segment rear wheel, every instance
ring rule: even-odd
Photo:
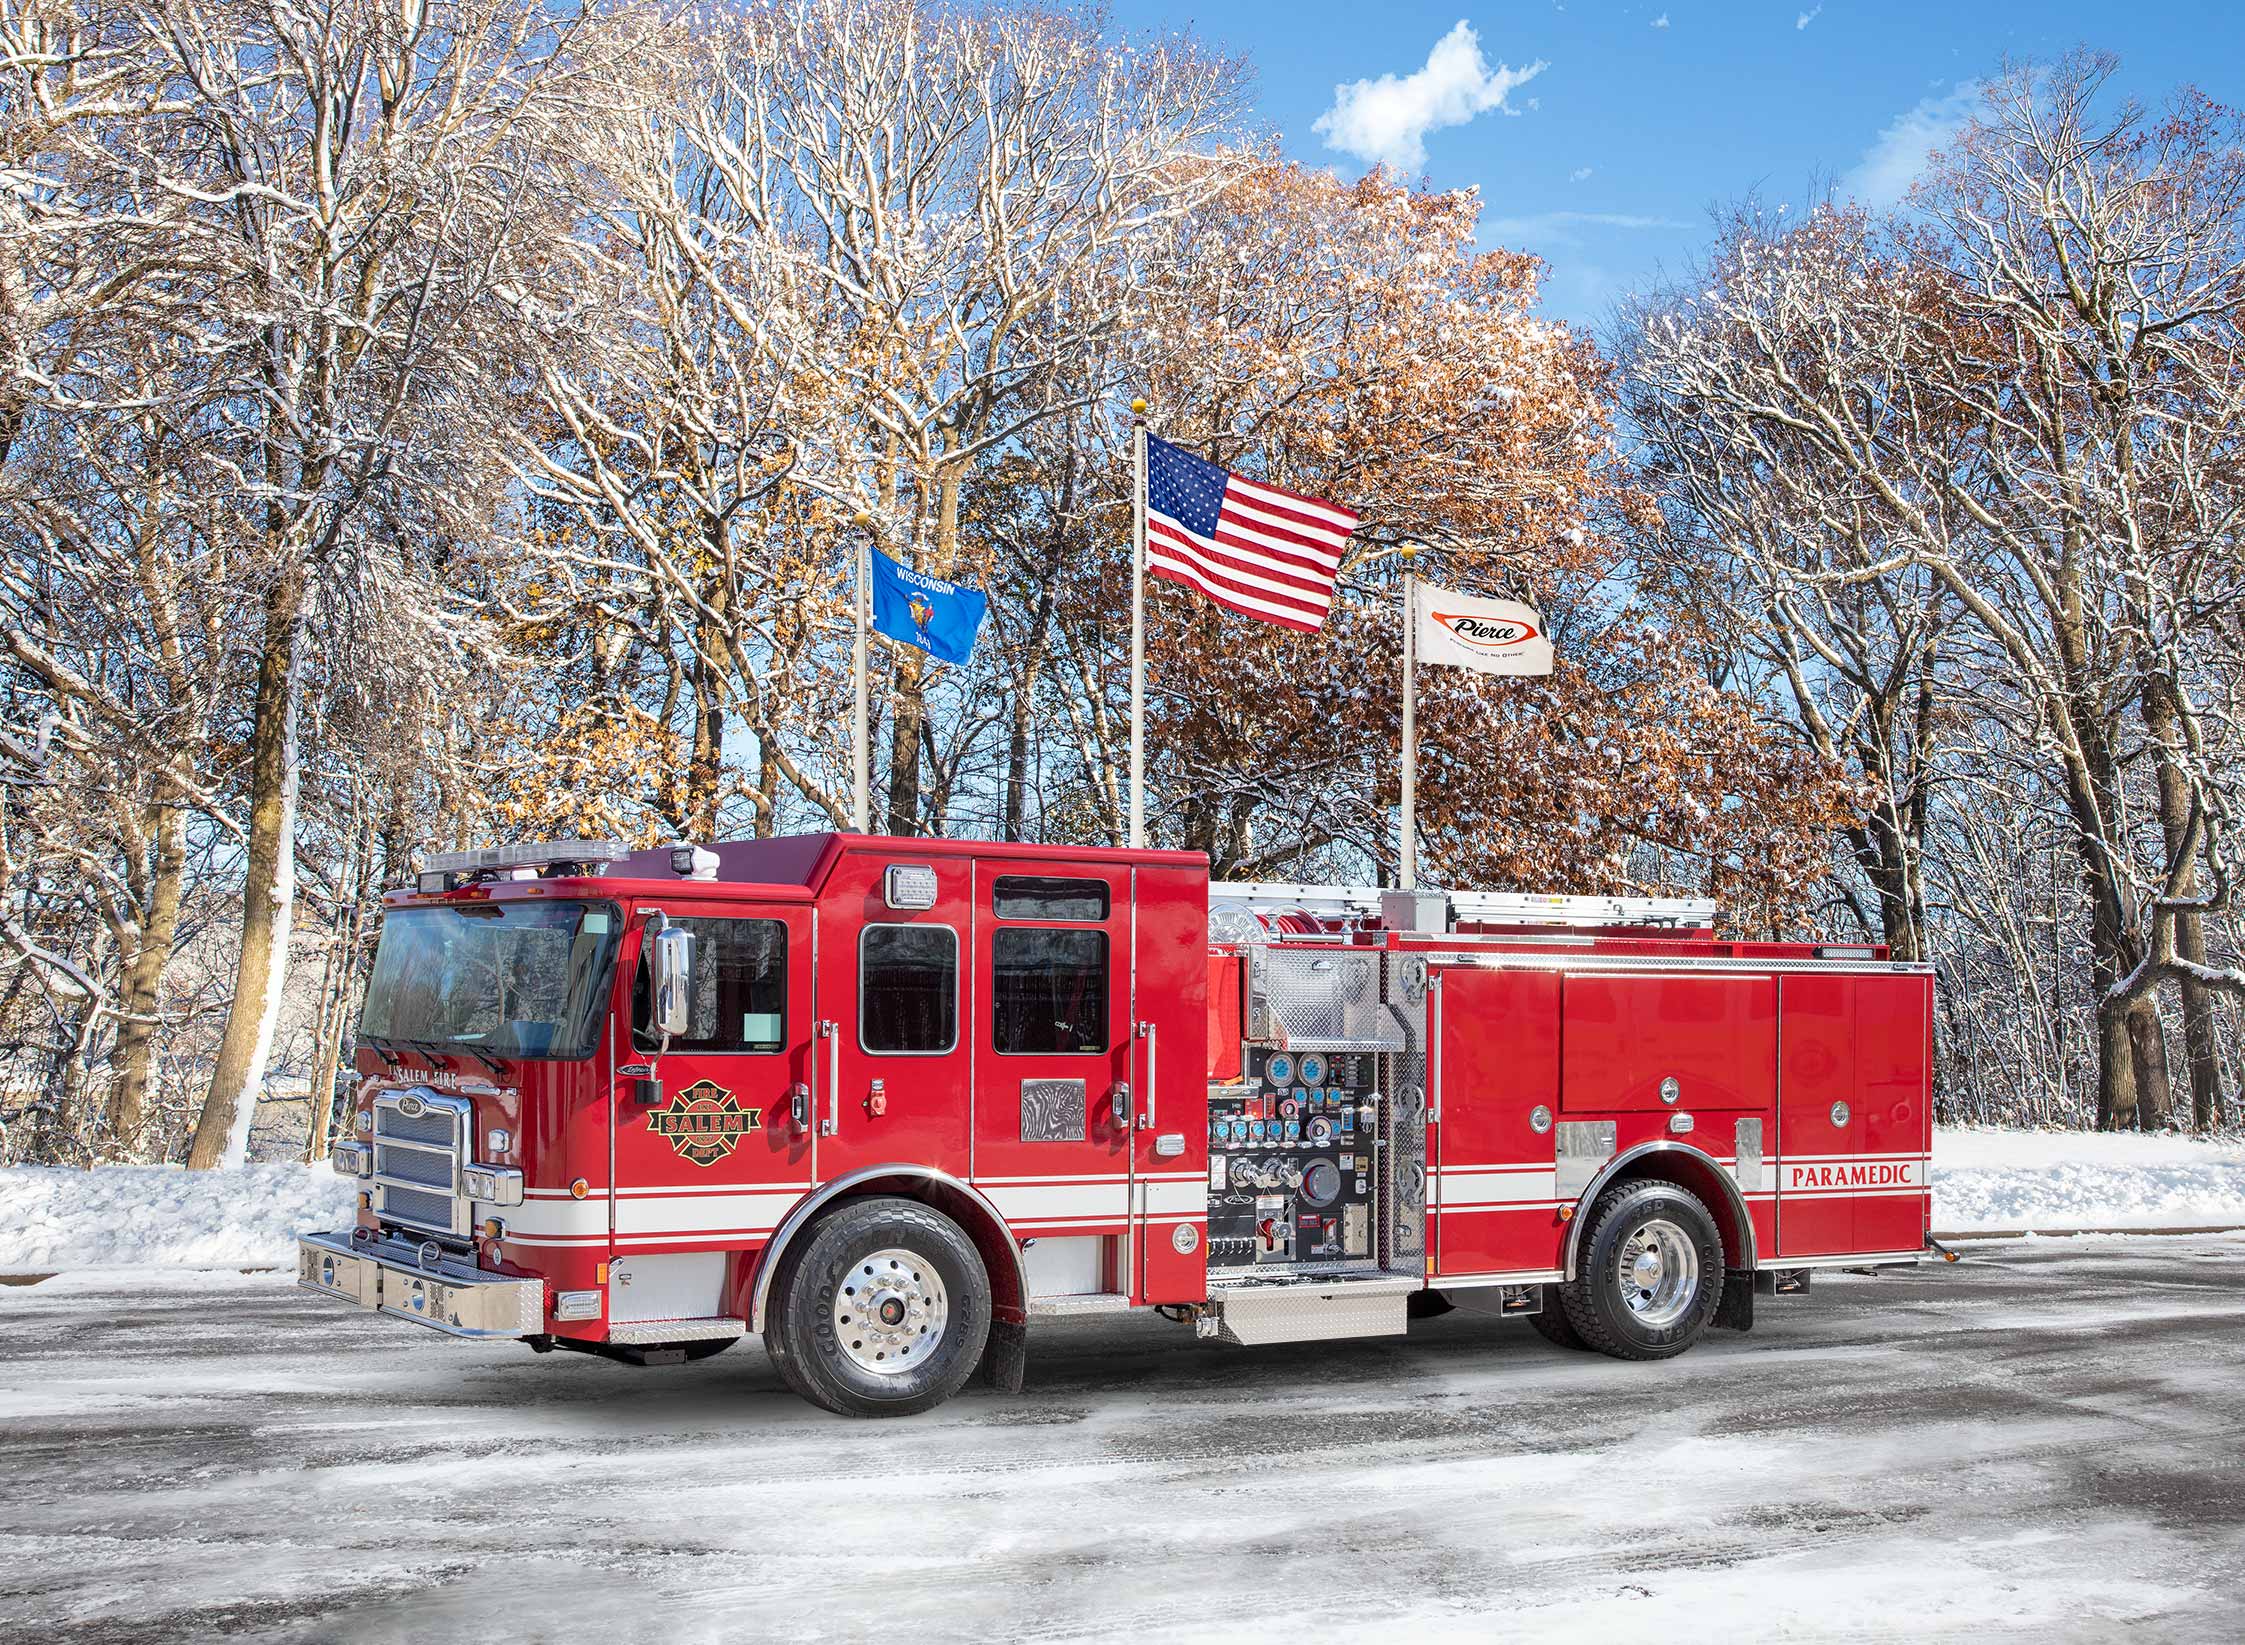
[[[1724,1271],[1720,1233],[1702,1201],[1684,1189],[1665,1181],[1640,1179],[1611,1188],[1592,1209],[1576,1277],[1557,1290],[1567,1321],[1584,1346],[1623,1360],[1651,1360],[1671,1357],[1687,1349],[1707,1326],[1720,1302]]]
[[[767,1317],[766,1347],[785,1380],[803,1397],[837,1414],[864,1416],[905,1415],[929,1409],[957,1391],[979,1363],[990,1328],[990,1289],[978,1251],[956,1222],[917,1202],[891,1197],[848,1201],[820,1220],[783,1258]]]

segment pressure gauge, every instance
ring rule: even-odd
[[[1328,1070],[1326,1058],[1318,1053],[1304,1052],[1299,1059],[1299,1075],[1302,1085],[1311,1087],[1324,1085]]]
[[[1282,1087],[1292,1084],[1295,1072],[1294,1058],[1287,1052],[1273,1052],[1266,1063],[1265,1077],[1271,1085]]]

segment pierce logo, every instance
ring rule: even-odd
[[[649,1133],[667,1139],[681,1158],[706,1168],[729,1156],[743,1136],[762,1129],[762,1114],[753,1108],[742,1108],[733,1094],[705,1078],[673,1094],[667,1105],[648,1113]]]
[[[1435,622],[1445,627],[1462,644],[1473,650],[1494,654],[1513,650],[1524,644],[1542,637],[1534,625],[1519,621],[1491,619],[1465,614],[1448,614],[1437,611],[1432,614]]]

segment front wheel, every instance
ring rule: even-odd
[[[1559,1288],[1558,1300],[1581,1345],[1617,1358],[1642,1361],[1669,1358],[1686,1350],[1708,1325],[1720,1302],[1724,1273],[1721,1239],[1712,1217],[1698,1198],[1672,1183],[1647,1179],[1622,1183],[1601,1196],[1591,1212],[1576,1277]]]
[[[980,1360],[990,1327],[990,1287],[979,1253],[957,1223],[926,1206],[896,1197],[845,1201],[783,1257],[767,1319],[766,1348],[786,1381],[803,1397],[837,1414],[864,1416],[906,1415],[929,1409],[957,1392]]]

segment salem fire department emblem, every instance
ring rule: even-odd
[[[753,1108],[742,1109],[733,1094],[708,1080],[701,1080],[675,1093],[665,1107],[649,1112],[648,1123],[650,1133],[666,1138],[680,1157],[705,1168],[730,1155],[743,1136],[761,1129],[761,1114]]]

